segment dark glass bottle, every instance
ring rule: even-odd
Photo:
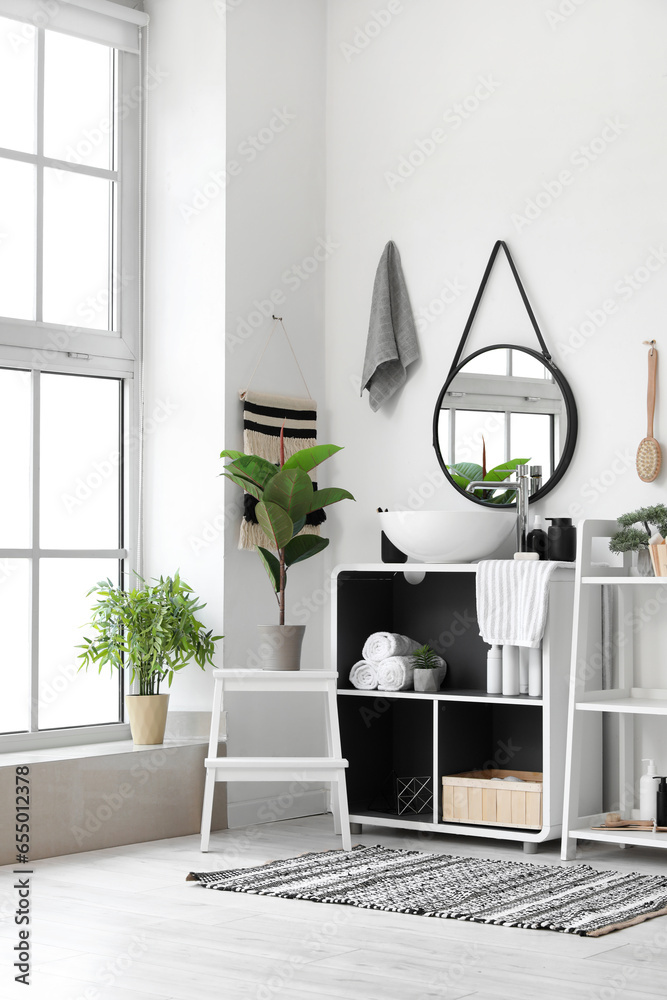
[[[555,561],[566,561],[570,562],[576,560],[576,528],[572,524],[572,518],[545,518],[552,522],[548,530],[548,559]]]
[[[657,777],[654,779],[660,781],[657,790],[656,815],[656,825],[659,827],[667,827],[667,777]]]
[[[540,560],[547,560],[548,556],[548,541],[547,534],[543,528],[543,523],[540,517],[536,516],[532,530],[528,533],[527,540],[527,550],[538,554]]]

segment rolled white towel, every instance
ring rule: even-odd
[[[412,656],[406,655],[404,656],[390,656],[377,665],[378,683],[379,690],[392,691],[399,691],[413,688],[413,681],[414,669]]]
[[[378,676],[377,665],[363,659],[354,664],[350,671],[349,679],[351,684],[357,689],[362,690],[375,690],[378,686]]]
[[[406,636],[397,633],[383,632],[376,632],[369,636],[363,648],[362,655],[364,660],[379,663],[390,657],[399,656],[406,656],[416,650],[420,644]]]

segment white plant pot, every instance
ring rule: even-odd
[[[125,701],[134,744],[139,745],[159,745],[163,743],[166,723],[169,699],[169,694],[157,694],[153,695],[125,695]]]
[[[628,575],[635,577],[645,577],[654,576],[654,572],[649,551],[646,547],[637,551],[626,552],[623,555],[624,568],[628,569]]]
[[[300,670],[301,649],[306,625],[258,625],[261,641],[258,652],[261,668],[267,670]]]
[[[429,693],[434,693],[438,691],[443,680],[446,675],[447,666],[432,668],[415,668],[413,674],[414,690],[418,692]]]

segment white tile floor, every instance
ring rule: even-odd
[[[211,853],[200,855],[198,837],[188,837],[35,862],[33,880],[33,972],[30,990],[12,983],[12,948],[16,941],[11,869],[0,869],[0,998],[39,1000],[233,1000],[240,998],[306,1000],[333,997],[348,1000],[426,1000],[431,998],[491,1000],[634,1000],[667,996],[667,917],[595,939],[369,911],[313,903],[207,891],[184,880],[188,872],[258,864],[308,851],[338,847],[329,815],[212,835]],[[365,828],[356,842],[541,863],[559,864],[557,843],[541,847],[538,855],[526,859],[519,845],[452,837],[415,837],[396,831]],[[598,867],[666,873],[664,853],[645,849],[624,850],[591,844],[577,859]]]

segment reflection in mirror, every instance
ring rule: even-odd
[[[567,384],[551,365],[536,352],[516,347],[502,346],[481,351],[462,363],[443,387],[436,416],[435,445],[441,463],[454,483],[465,491],[468,482],[485,479],[497,482],[511,478],[517,465],[541,466],[541,479],[533,479],[531,494],[543,491],[554,478],[567,445],[571,457],[576,429],[576,410]],[[515,502],[515,495],[509,491],[480,489],[474,489],[474,498],[482,503],[511,504]]]

